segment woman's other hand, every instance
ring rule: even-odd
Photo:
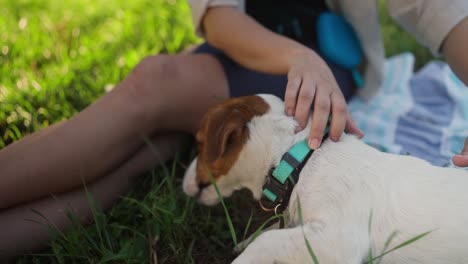
[[[468,136],[465,140],[464,147],[460,154],[452,157],[452,160],[455,165],[461,167],[468,167]]]

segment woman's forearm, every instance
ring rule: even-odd
[[[203,21],[203,25],[207,40],[210,44],[221,50],[238,63],[250,69],[272,74],[287,74],[294,60],[299,56],[317,56],[312,50],[297,42],[272,32],[256,22],[256,21],[236,9],[229,7],[212,7],[207,12]]]
[[[468,17],[467,17],[450,31],[442,47],[442,50],[448,62],[452,69],[461,80],[468,86]]]

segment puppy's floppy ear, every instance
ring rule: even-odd
[[[248,130],[246,125],[250,119],[242,110],[235,108],[231,108],[229,109],[224,109],[217,114],[210,124],[207,132],[205,145],[206,157],[207,162],[211,163],[221,159],[227,156],[231,153],[239,152],[248,137]]]
[[[211,108],[204,116],[201,122],[199,131],[196,136],[199,146],[199,153],[197,163],[197,180],[202,183],[206,183],[210,180],[209,175],[213,175],[214,178],[226,174],[231,168],[238,158],[249,136],[249,131],[247,124],[256,116],[262,115],[269,110],[269,106],[265,100],[258,96],[246,96],[244,97],[234,98],[227,100],[223,103]]]

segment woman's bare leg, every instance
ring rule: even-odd
[[[71,224],[65,213],[67,210],[76,213],[82,222],[89,222],[92,218],[91,209],[83,188],[53,197],[49,197],[33,202],[0,211],[0,260],[21,254],[33,252],[45,246],[51,238],[46,227],[49,223],[61,230],[67,229]],[[129,190],[136,176],[149,169],[153,168],[170,159],[189,141],[187,135],[171,133],[154,137],[151,141],[151,146],[146,144],[139,150],[135,156],[112,173],[96,181],[87,188],[93,199],[101,209],[106,210],[123,194]],[[42,216],[37,215],[33,210],[40,212]]]
[[[228,96],[227,82],[220,64],[215,58],[209,55],[190,55],[159,55],[146,58],[111,92],[103,96],[90,106],[69,120],[52,128],[44,129],[40,135],[21,140],[0,151],[0,208],[7,208],[16,204],[40,198],[52,193],[60,193],[71,190],[81,185],[83,180],[89,182],[109,173],[132,156],[142,146],[144,138],[157,132],[168,131],[194,132],[201,117],[208,107]]]

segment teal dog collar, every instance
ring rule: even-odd
[[[277,189],[284,189],[287,185],[292,184],[294,185],[296,181],[293,176],[298,173],[292,173],[298,169],[312,151],[307,144],[306,141],[301,141],[293,146],[289,151],[284,154],[279,164],[272,172],[267,179],[267,181],[263,187],[263,195],[269,200],[274,203],[281,199],[280,194]],[[289,178],[290,182],[286,182]],[[281,186],[277,186],[279,182]]]
[[[299,178],[299,174],[307,161],[314,151],[310,148],[305,140],[304,140],[297,143],[287,152],[283,155],[279,164],[276,168],[272,168],[266,178],[266,180],[263,186],[263,195],[260,201],[261,208],[266,211],[280,210],[284,210],[288,204],[291,193]],[[328,127],[323,139],[324,141],[328,135]]]

